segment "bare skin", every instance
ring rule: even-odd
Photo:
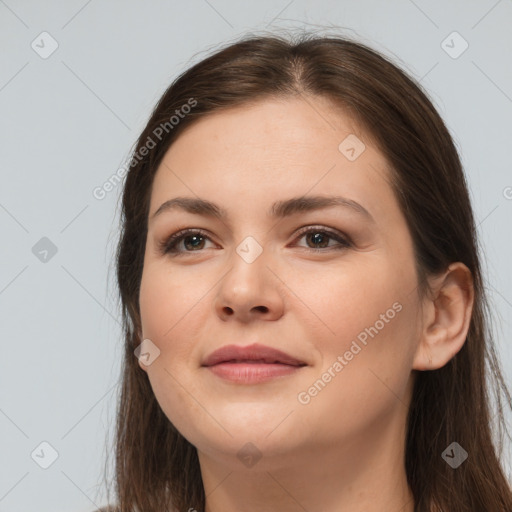
[[[419,299],[411,237],[389,182],[387,161],[370,140],[324,98],[273,99],[211,115],[185,130],[170,148],[156,174],[150,204],[148,233],[140,295],[143,339],[150,339],[161,353],[149,366],[140,363],[166,416],[197,449],[205,491],[207,512],[312,512],[412,512],[415,504],[405,476],[404,453],[407,414],[416,371],[434,370],[445,365],[462,347],[468,330],[473,300],[470,271],[461,263],[453,263],[443,274],[433,277],[434,297]],[[292,374],[252,385],[228,382],[200,365],[206,356],[225,344],[249,345],[256,342],[275,347],[308,364]],[[274,202],[302,196],[344,196],[362,205],[374,220],[348,207],[334,206],[275,219],[266,215]],[[228,218],[219,219],[175,209],[153,216],[163,202],[180,196],[206,199],[227,210]],[[158,244],[183,228],[205,230],[203,239],[184,238],[176,244],[177,253],[159,253]],[[337,147],[351,133],[367,146],[353,162]],[[263,250],[250,264],[236,251],[251,236]],[[250,463],[250,442],[262,458]],[[298,231],[307,226],[315,228],[309,236]],[[329,233],[352,242],[346,247]],[[324,385],[310,390],[321,378]]]

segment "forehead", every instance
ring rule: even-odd
[[[216,202],[227,204],[234,201],[236,197],[258,202],[263,209],[276,199],[307,194],[337,193],[367,204],[376,216],[382,215],[382,204],[393,200],[386,160],[370,139],[344,111],[324,98],[299,98],[267,99],[251,105],[244,105],[209,114],[185,129],[169,148],[155,176],[150,212],[155,212],[161,203],[172,197],[186,195],[213,198]]]
[[[184,130],[174,145],[180,140],[183,145],[188,139],[206,138],[202,141],[202,145],[224,143],[232,149],[238,144],[256,146],[285,151],[288,143],[295,150],[312,146],[332,147],[333,143],[340,142],[347,135],[352,134],[368,139],[368,135],[362,133],[355,120],[347,114],[345,108],[319,96],[309,97],[301,95],[297,97],[267,98],[241,105],[220,110],[207,115]]]

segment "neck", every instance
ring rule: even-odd
[[[273,512],[300,512],[318,510],[325,512],[414,512],[414,503],[412,494],[407,483],[404,460],[405,411],[395,410],[393,417],[376,422],[363,433],[358,432],[349,440],[327,445],[316,439],[292,453],[279,453],[278,446],[268,444],[261,450],[262,456],[252,467],[246,467],[235,454],[221,453],[217,458],[198,451],[206,500],[205,512]]]

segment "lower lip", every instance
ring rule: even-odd
[[[206,367],[214,374],[222,378],[233,382],[251,384],[264,382],[275,378],[293,374],[299,370],[303,366],[294,366],[285,364],[245,363],[220,363],[215,365]]]

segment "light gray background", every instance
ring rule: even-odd
[[[0,0],[0,167],[2,175],[0,193],[0,301],[2,352],[0,363],[0,512],[72,512],[89,511],[105,503],[102,478],[107,432],[113,422],[122,341],[115,295],[113,257],[118,234],[116,208],[121,185],[99,201],[92,194],[123,164],[152,107],[173,78],[216,46],[249,31],[301,27],[316,29],[329,25],[386,53],[425,85],[459,146],[469,181],[484,254],[485,275],[495,314],[498,349],[508,383],[512,387],[512,295],[511,248],[512,188],[510,149],[512,138],[512,0],[450,1],[441,0],[345,1],[266,0],[255,2],[237,2],[233,0],[153,1],[48,1]],[[30,456],[43,440],[51,444],[60,455],[48,469],[41,469]],[[32,252],[35,245],[46,236],[58,250],[45,264]],[[457,59],[445,52],[446,44],[457,54],[464,41],[448,36],[456,30],[470,46]],[[31,48],[33,40],[40,53],[52,49],[45,31],[59,44],[55,52],[44,59]]]

